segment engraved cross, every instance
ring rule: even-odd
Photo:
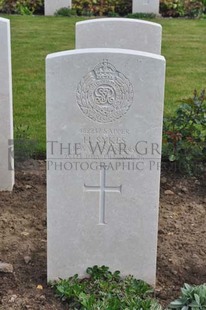
[[[105,196],[106,192],[111,193],[113,192],[120,193],[122,192],[122,185],[121,185],[117,187],[110,186],[106,186],[106,173],[105,169],[101,170],[100,171],[100,186],[88,186],[84,184],[84,191],[89,192],[98,192],[99,194],[99,224],[102,225],[106,224],[105,221],[105,208],[106,210],[105,201]]]

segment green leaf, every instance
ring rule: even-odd
[[[190,308],[187,306],[183,306],[181,310],[188,310]]]
[[[173,154],[172,153],[169,157],[169,161],[173,162],[174,161],[176,160],[176,156]]]
[[[198,305],[200,305],[200,297],[196,294],[194,294],[195,300]]]
[[[186,283],[185,282],[184,286],[186,290],[188,290],[192,289],[192,286]]]

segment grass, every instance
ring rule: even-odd
[[[74,28],[77,21],[82,20],[82,18],[69,18],[55,17],[33,16],[2,16],[11,19],[12,41],[13,88],[14,106],[14,120],[16,128],[20,125],[29,126],[28,133],[31,138],[39,141],[38,152],[44,154],[45,152],[46,129],[45,118],[45,58],[47,54],[55,52],[74,48]],[[165,57],[167,61],[167,68],[165,98],[165,114],[172,114],[177,104],[177,100],[190,96],[195,88],[200,90],[206,87],[206,76],[205,72],[206,64],[206,59],[205,55],[206,47],[205,32],[206,20],[161,19],[152,20],[159,23],[163,26],[163,40],[162,53]]]
[[[7,16],[11,20],[12,40],[12,55],[13,77],[13,90],[14,112],[14,121],[15,127],[22,125],[25,127],[29,126],[28,135],[33,139],[38,140],[38,153],[45,154],[46,144],[46,122],[45,89],[45,57],[50,53],[62,50],[73,49],[74,47],[74,27],[77,19],[47,17],[39,16]]]
[[[165,114],[172,114],[178,103],[175,101],[191,96],[194,89],[200,90],[206,88],[206,77],[205,73],[206,61],[205,53],[206,47],[206,41],[204,40],[205,34],[206,20],[201,20],[166,19],[157,21],[163,26],[163,38],[162,53],[165,57],[167,61],[166,86],[165,93]]]

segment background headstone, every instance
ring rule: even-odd
[[[10,21],[4,18],[0,18],[0,77],[0,190],[12,190],[14,183],[14,172],[13,143],[13,118],[12,95],[12,84],[11,61],[11,50],[10,27]]]
[[[161,49],[162,29],[161,25],[156,23],[139,20],[124,18],[105,18],[101,19],[98,19],[80,22],[76,23],[76,49],[85,48],[119,48],[136,50],[158,54],[161,54]]]
[[[51,16],[55,14],[56,12],[57,11],[62,8],[71,8],[72,2],[72,0],[45,0],[45,15],[47,16]]]
[[[148,13],[159,14],[159,9],[160,1],[158,0],[133,0],[133,7],[132,9],[133,13]]]
[[[77,273],[83,277],[87,267],[95,265],[107,265],[113,270],[119,270],[125,275],[131,274],[154,285],[155,281],[157,245],[160,165],[165,71],[165,61],[162,56],[123,49],[84,49],[47,55],[47,84],[46,88],[47,98],[47,194],[48,216],[48,280],[67,278]]]

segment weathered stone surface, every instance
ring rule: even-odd
[[[56,12],[57,11],[62,8],[71,8],[72,2],[72,0],[45,0],[45,15],[47,16],[51,16],[55,14]]]
[[[159,13],[159,9],[160,1],[158,0],[133,0],[133,5],[132,9],[133,13],[150,13],[157,14]]]
[[[67,278],[76,273],[83,276],[88,266],[99,265],[107,265],[113,270],[120,270],[124,275],[131,274],[152,284],[155,284],[156,264],[159,194],[161,141],[164,93],[165,61],[162,56],[123,49],[86,49],[52,54],[47,57],[47,161],[48,165],[47,178],[48,222],[48,280],[59,278]]]
[[[77,49],[84,48],[117,48],[130,49],[158,54],[162,53],[161,52],[162,28],[160,24],[155,23],[141,20],[130,19],[126,18],[102,18],[99,19],[84,21],[76,23],[76,33],[75,37]]]
[[[14,169],[13,146],[13,118],[12,95],[12,85],[11,62],[11,51],[10,28],[10,22],[8,19],[0,18],[0,77],[0,133],[1,131],[0,145],[0,191],[4,191],[6,190],[11,191],[13,187],[14,183]]]

